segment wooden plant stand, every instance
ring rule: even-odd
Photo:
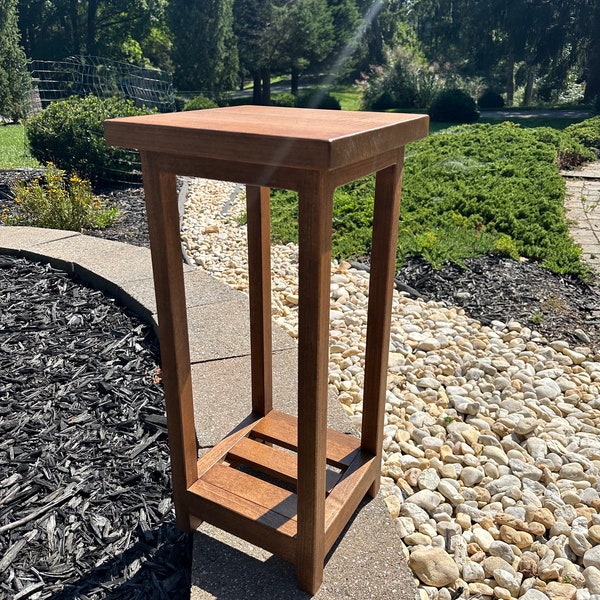
[[[296,564],[298,587],[314,595],[322,582],[325,557],[366,493],[374,496],[379,488],[390,322],[404,145],[427,134],[428,116],[416,115],[242,106],[188,112],[123,118],[105,121],[105,135],[109,144],[140,150],[150,235],[177,524],[183,530],[190,530],[203,519]],[[236,182],[247,184],[252,414],[203,457],[197,458],[186,309],[176,189],[176,174]],[[372,243],[362,427],[360,439],[327,428],[329,313],[333,189],[373,172],[377,172]],[[299,264],[298,419],[272,409],[272,375],[269,186],[295,190],[299,193]]]

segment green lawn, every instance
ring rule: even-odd
[[[0,126],[0,169],[8,169],[30,167],[35,167],[39,166],[38,161],[31,157],[26,144],[24,127],[20,124],[12,124],[10,125],[4,125]]]

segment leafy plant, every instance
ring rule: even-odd
[[[273,94],[271,98],[271,102],[273,106],[286,107],[294,107],[296,104],[296,96],[288,92],[282,92],[277,94]]]
[[[303,108],[313,108],[337,110],[341,110],[341,106],[338,100],[331,94],[317,90],[313,92],[305,93],[299,95],[296,100],[296,107]]]
[[[108,146],[104,140],[103,121],[110,118],[145,114],[151,111],[137,107],[130,101],[114,97],[101,99],[91,94],[83,98],[75,97],[52,103],[44,111],[26,121],[26,131],[32,155],[41,162],[51,162],[60,168],[70,172],[75,172],[93,181],[128,180],[139,178],[139,155],[134,151]]]
[[[576,139],[580,143],[587,148],[600,150],[600,115],[571,125],[565,129],[565,133]]]
[[[90,182],[73,173],[70,176],[50,163],[46,169],[43,182],[38,179],[17,184],[14,191],[15,210],[2,215],[2,222],[8,225],[23,225],[75,231],[86,229],[102,229],[111,225],[119,217],[119,210],[114,207],[107,207],[102,200],[93,195]]]

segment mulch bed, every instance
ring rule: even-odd
[[[49,266],[2,255],[0,269],[0,598],[98,599],[102,598],[181,599],[190,597],[191,537],[176,530],[171,499],[170,473],[165,416],[156,341],[150,328],[102,293],[85,286]]]

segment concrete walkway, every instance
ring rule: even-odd
[[[205,449],[215,444],[250,412],[250,354],[247,295],[230,288],[200,270],[184,265],[197,434],[200,447]],[[150,254],[147,249],[70,232],[33,228],[0,226],[0,252],[51,263],[115,297],[156,328],[156,314]],[[355,598],[385,600],[413,600],[416,587],[404,558],[401,539],[382,498],[378,497],[370,502],[365,501],[327,561],[323,585],[315,598],[326,600]],[[191,599],[248,600],[302,599],[311,597],[295,588],[295,567],[264,551],[204,523],[195,534]],[[297,349],[295,341],[281,330],[273,328],[274,407],[291,414],[296,412]],[[336,398],[330,398],[328,413],[329,426],[353,434],[351,424]]]

